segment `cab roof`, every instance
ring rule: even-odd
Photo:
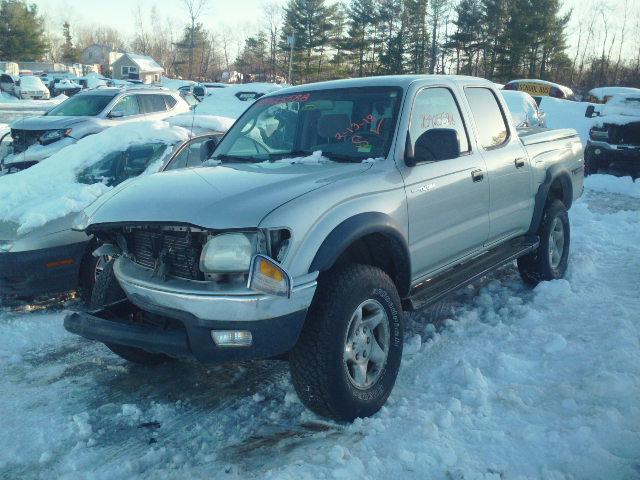
[[[276,96],[298,92],[342,88],[375,87],[399,87],[405,89],[415,82],[420,82],[431,81],[432,83],[447,82],[454,82],[468,84],[476,84],[494,87],[494,84],[488,80],[477,77],[458,75],[390,75],[388,76],[380,76],[335,80],[306,84],[291,87],[287,87],[267,95],[272,96]]]

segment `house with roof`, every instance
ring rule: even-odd
[[[123,80],[138,80],[145,84],[152,83],[159,83],[164,70],[152,57],[130,53],[125,53],[111,64],[112,78]]]

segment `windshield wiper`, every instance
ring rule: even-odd
[[[352,156],[338,153],[330,152],[325,152],[323,151],[321,155],[325,157],[335,161],[358,162],[358,163],[365,159],[363,158],[354,157]]]
[[[313,154],[313,152],[306,151],[302,150],[293,150],[295,151],[269,154],[269,162],[273,162],[277,160],[285,159],[289,157],[293,158],[301,156],[309,156]]]
[[[246,162],[255,163],[264,161],[265,159],[258,158],[249,156],[240,156],[221,154],[211,158],[213,160],[227,161],[236,162]]]

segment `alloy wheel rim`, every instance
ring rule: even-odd
[[[353,386],[359,389],[367,389],[376,383],[384,370],[388,357],[390,342],[390,331],[388,317],[385,309],[377,300],[369,299],[361,303],[355,310],[350,319],[344,348],[343,363],[350,382]]]
[[[549,258],[551,266],[554,269],[558,267],[561,261],[564,251],[564,238],[565,236],[563,223],[560,218],[556,217],[553,221],[549,236]]]

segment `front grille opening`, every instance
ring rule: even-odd
[[[125,236],[127,240],[128,249],[134,262],[142,266],[153,270],[159,276],[170,276],[193,280],[206,280],[199,268],[200,255],[208,234],[202,232],[195,232],[188,228],[132,228]]]

